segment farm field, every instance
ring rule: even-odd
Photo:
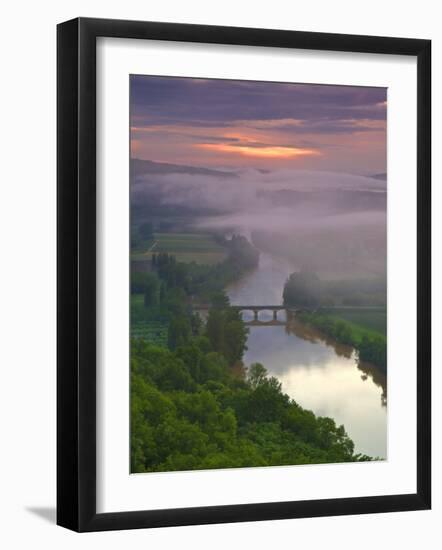
[[[155,233],[154,237],[154,241],[145,251],[136,251],[131,255],[131,259],[136,261],[150,259],[153,253],[164,253],[173,254],[179,262],[189,263],[194,262],[201,264],[211,265],[222,261],[225,257],[225,251],[223,247],[216,242],[210,234],[196,233]]]
[[[138,321],[131,323],[131,327],[130,334],[132,338],[143,339],[150,343],[163,347],[167,347],[167,325],[155,322]]]
[[[167,324],[160,321],[150,319],[147,311],[144,306],[144,298],[142,294],[132,294],[131,296],[130,335],[133,338],[140,338],[145,340],[150,343],[164,347],[167,347]]]
[[[382,308],[370,310],[362,309],[335,309],[328,311],[326,308],[322,311],[329,316],[337,319],[340,318],[352,324],[357,329],[358,327],[379,333],[386,337],[387,321],[386,309],[382,309]]]

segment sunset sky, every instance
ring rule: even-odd
[[[168,163],[210,167],[276,169],[281,168],[335,171],[356,174],[372,174],[386,172],[386,89],[357,87],[180,78],[131,75],[131,157]]]

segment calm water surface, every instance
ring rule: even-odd
[[[333,418],[338,425],[343,424],[355,444],[355,451],[375,457],[387,458],[386,378],[376,367],[366,364],[359,364],[352,348],[340,345],[294,320],[286,326],[251,327],[244,360],[247,366],[253,362],[262,362],[269,372],[280,380],[284,391],[305,408],[312,410],[316,414]],[[282,291],[286,278],[296,267],[265,254],[261,254],[259,268],[227,289],[232,304],[247,305],[270,305],[282,303]],[[261,312],[259,319],[271,320],[271,312]],[[244,320],[251,320],[251,314],[244,312]],[[284,313],[278,313],[281,320]]]

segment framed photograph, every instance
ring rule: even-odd
[[[430,343],[430,40],[80,18],[58,25],[58,524],[77,531],[92,531],[429,509],[431,504]]]

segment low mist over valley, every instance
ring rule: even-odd
[[[156,230],[192,231],[201,230],[226,234],[235,232],[247,236],[257,248],[282,257],[300,269],[314,270],[326,278],[353,277],[385,277],[386,263],[386,182],[382,173],[367,176],[321,171],[286,169],[281,170],[212,168],[178,165],[133,159],[131,195],[133,223],[137,225],[148,219],[156,225]]]

